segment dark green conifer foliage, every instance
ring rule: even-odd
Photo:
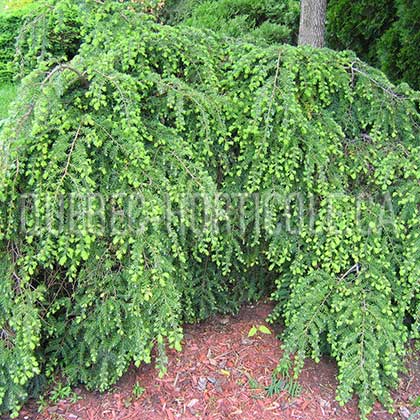
[[[11,82],[14,78],[14,73],[15,69],[13,64],[15,53],[16,40],[20,29],[23,25],[27,16],[23,11],[14,11],[13,12],[0,14],[0,83]]]
[[[356,52],[361,59],[377,66],[379,65],[378,46],[381,42],[381,38],[383,35],[397,19],[395,0],[365,0],[357,2],[352,2],[349,0],[331,0],[328,4],[328,29],[327,33],[328,39],[328,44],[335,49],[350,49]]]
[[[22,5],[18,5],[14,8],[5,10],[0,13],[0,82],[9,82],[20,78],[32,70],[41,61],[54,59],[58,61],[69,59],[73,57],[77,51],[81,40],[81,23],[78,19],[77,13],[79,10],[76,3],[73,7],[69,7],[70,3],[43,2],[35,1]]]
[[[328,4],[328,28],[327,33],[329,47],[336,49],[350,49],[356,52],[361,59],[366,61],[385,72],[392,81],[403,81],[409,83],[415,89],[420,90],[420,62],[418,58],[418,53],[420,42],[420,0],[365,0],[357,2],[349,0],[331,0]]]
[[[381,69],[393,80],[398,80],[407,82],[415,89],[420,90],[420,62],[419,58],[420,32],[420,0],[396,0],[396,14],[397,18],[390,28],[381,38],[377,50],[377,54]]]
[[[59,371],[72,382],[81,382],[91,389],[106,390],[132,363],[150,362],[152,348],[157,347],[158,366],[164,371],[166,344],[179,350],[183,322],[199,320],[215,312],[233,312],[244,302],[271,292],[276,305],[271,321],[284,320],[284,355],[279,368],[300,371],[305,357],[317,359],[327,351],[337,360],[339,369],[338,398],[344,403],[356,392],[364,416],[376,399],[390,404],[389,388],[394,385],[403,366],[404,346],[409,337],[419,337],[420,251],[419,95],[406,85],[393,86],[381,73],[363,64],[352,53],[285,46],[260,47],[193,29],[164,26],[124,4],[80,2],[80,19],[90,28],[77,55],[68,64],[45,63],[26,77],[0,138],[0,410],[16,414],[36,381]],[[240,209],[239,193],[248,195]],[[129,208],[131,219],[121,217]],[[289,356],[296,353],[292,367]],[[22,227],[22,207],[26,210]]]
[[[243,38],[256,42],[271,43],[296,43],[299,14],[299,1],[293,0],[216,0],[168,0],[159,14],[162,20],[171,25],[184,25],[204,29],[209,29],[227,36]]]

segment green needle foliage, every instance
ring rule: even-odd
[[[158,367],[164,372],[166,345],[180,350],[183,323],[202,319],[215,312],[235,312],[242,303],[271,293],[276,305],[270,320],[284,320],[284,355],[278,370],[299,374],[305,357],[319,358],[327,352],[337,360],[339,369],[338,399],[344,404],[356,392],[364,417],[376,399],[391,405],[390,391],[403,367],[404,345],[410,337],[419,337],[420,241],[419,95],[404,84],[395,87],[379,72],[363,64],[352,53],[286,46],[261,47],[190,28],[164,26],[138,11],[136,6],[110,2],[82,1],[79,12],[86,33],[78,54],[67,63],[44,62],[25,78],[0,136],[0,409],[16,416],[21,405],[44,377],[60,371],[70,383],[81,382],[91,389],[106,390],[124,373],[130,363],[148,363],[155,348]]]
[[[328,44],[331,48],[338,49],[346,48],[355,51],[360,58],[381,69],[394,81],[403,81],[408,83],[415,89],[420,90],[420,66],[418,58],[418,46],[420,42],[420,0],[365,0],[357,2],[349,0],[331,0],[328,4],[327,32]]]
[[[160,16],[169,24],[180,24],[203,29],[210,29],[228,36],[246,38],[254,42],[261,41],[267,43],[291,43],[296,41],[300,7],[298,1],[294,0],[207,0],[170,0],[165,2],[165,6]]]
[[[30,1],[17,2],[7,1],[0,1],[0,83],[11,82],[14,78],[15,69],[13,64],[16,48],[16,40],[19,34],[19,32],[28,17],[35,8],[34,4]]]

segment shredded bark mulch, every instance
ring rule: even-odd
[[[138,420],[187,419],[271,420],[277,418],[286,420],[293,419],[318,420],[354,420],[359,418],[356,398],[342,408],[335,400],[336,378],[337,368],[333,360],[324,357],[318,365],[308,359],[299,380],[301,392],[293,397],[280,385],[275,393],[269,395],[272,373],[281,355],[280,342],[277,336],[279,332],[264,322],[273,307],[269,304],[262,303],[244,307],[237,316],[218,316],[199,324],[186,326],[183,351],[179,353],[175,351],[169,351],[168,373],[160,379],[156,370],[151,364],[138,368],[131,368],[109,392],[103,394],[87,391],[80,387],[75,390],[79,398],[75,403],[65,399],[45,408],[39,414],[36,402],[31,402],[22,410],[20,419],[29,420]],[[420,419],[420,413],[414,402],[420,395],[420,355],[412,350],[407,363],[408,373],[402,376],[399,389],[394,392],[395,412],[391,415],[377,403],[369,419]],[[251,327],[265,325],[271,330],[271,334],[258,333],[252,337],[247,337]]]

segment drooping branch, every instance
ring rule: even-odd
[[[45,87],[45,86],[52,78],[55,74],[61,71],[68,70],[69,70],[76,74],[82,83],[82,85],[86,88],[90,87],[89,86],[89,82],[86,77],[86,74],[67,64],[59,64],[51,70],[45,78],[41,83],[41,88]]]

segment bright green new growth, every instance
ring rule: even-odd
[[[164,26],[122,4],[95,5],[83,17],[93,29],[72,62],[31,73],[24,81],[18,99],[1,134],[0,203],[0,395],[1,409],[15,414],[41,377],[60,370],[71,382],[80,381],[92,389],[105,390],[122,375],[130,363],[150,362],[152,347],[157,347],[158,365],[164,370],[166,345],[180,349],[182,322],[202,319],[212,313],[237,310],[241,304],[272,292],[277,305],[270,319],[285,321],[284,354],[279,370],[291,368],[290,354],[296,353],[293,369],[297,376],[306,357],[318,358],[328,352],[339,362],[338,397],[343,403],[358,393],[363,416],[377,399],[390,405],[389,387],[394,386],[403,365],[404,345],[410,336],[419,337],[420,252],[419,199],[420,194],[418,94],[404,85],[395,87],[381,74],[356,59],[352,54],[286,46],[258,47],[194,30]]]

